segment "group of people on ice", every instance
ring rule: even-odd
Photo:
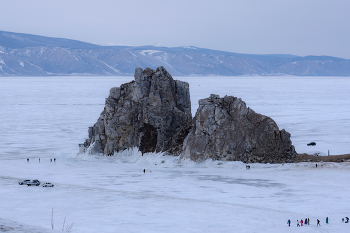
[[[56,158],[52,159],[53,158],[50,158],[50,162],[54,161],[55,162],[56,162]],[[29,158],[27,158],[27,162],[29,163]],[[39,163],[41,161],[39,157]]]
[[[309,218],[305,218],[304,222],[302,218],[299,222],[299,220],[295,220],[297,221],[297,227],[300,227],[304,225],[308,225],[310,224],[309,220],[310,222]],[[349,218],[347,217],[345,217],[345,223],[349,223]],[[321,226],[320,221],[321,220],[317,219],[317,226]],[[287,223],[290,227],[291,222],[291,221],[292,220],[288,219]],[[326,224],[330,223],[329,222],[329,220],[327,216],[326,218]],[[342,218],[342,222],[344,223],[344,218]]]
[[[310,223],[310,222],[309,218],[305,218],[305,220],[301,219],[299,222],[299,220],[295,220],[297,221],[297,227],[300,227],[304,225],[309,225]],[[291,222],[291,221],[292,220],[288,219],[287,223],[290,227]],[[318,218],[317,220],[317,226],[322,226],[320,225],[320,221]],[[326,223],[328,224],[328,216],[326,219]]]
[[[345,217],[345,223],[349,223],[349,218],[347,217]],[[344,218],[342,218],[342,222],[344,222]]]
[[[303,224],[308,225],[309,225],[309,218],[305,218],[304,222],[302,218],[299,223],[299,220],[297,220],[297,227],[303,226]],[[291,221],[292,220],[288,219],[287,223],[290,227],[291,222]],[[319,220],[317,219],[318,224],[319,222]]]

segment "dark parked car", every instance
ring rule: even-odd
[[[26,184],[29,186],[35,186],[33,185],[38,186],[40,185],[40,181],[38,180],[33,180],[28,183]]]
[[[24,185],[29,183],[31,181],[29,180],[22,180],[24,181],[20,181],[19,184],[20,185]]]
[[[317,144],[315,142],[311,142],[306,145],[308,146],[315,146]]]

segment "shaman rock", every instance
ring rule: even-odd
[[[250,162],[273,163],[291,162],[291,159],[297,155],[294,147],[290,139],[290,134],[284,130],[280,130],[275,122],[269,117],[256,113],[251,109],[246,107],[245,102],[238,98],[230,96],[221,97],[212,94],[209,98],[199,100],[199,107],[193,120],[193,127],[183,143],[183,150],[181,154],[181,158],[189,158],[195,161],[202,161],[206,159]]]
[[[110,155],[117,151],[122,151],[129,148],[138,147],[142,153],[151,152],[166,152],[170,154],[178,155],[182,147],[183,140],[188,134],[192,120],[189,88],[189,84],[185,82],[174,80],[170,74],[162,67],[158,67],[156,71],[149,68],[143,70],[140,68],[135,68],[135,80],[133,81],[111,89],[109,96],[106,100],[104,109],[94,126],[89,128],[89,139],[86,140],[83,147],[87,148],[91,145],[91,153],[102,153]]]

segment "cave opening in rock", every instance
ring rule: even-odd
[[[149,152],[153,152],[156,150],[157,142],[157,138],[158,134],[157,131],[151,124],[145,123],[141,129],[140,127],[140,132],[143,132],[143,136],[142,136],[140,145],[139,150],[141,151],[142,155],[145,153]]]

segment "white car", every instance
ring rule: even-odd
[[[54,187],[54,184],[50,183],[45,183],[41,186],[46,187]]]
[[[20,185],[25,185],[29,183],[31,181],[29,180],[22,180],[24,181],[20,181],[19,184]]]

